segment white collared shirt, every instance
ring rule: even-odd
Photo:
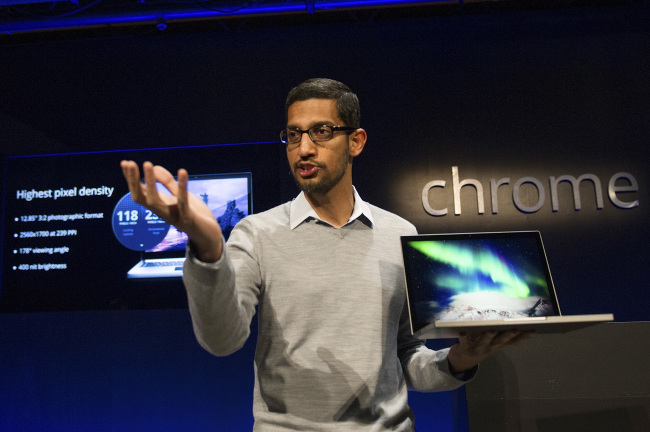
[[[294,229],[307,219],[312,218],[328,223],[320,218],[307,200],[303,191],[291,202],[290,213],[290,227],[292,231]],[[374,221],[370,209],[367,203],[361,199],[354,186],[354,206],[353,211],[346,225],[352,222],[362,215],[363,215],[374,225]]]

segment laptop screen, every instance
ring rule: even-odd
[[[239,173],[235,174],[203,175],[189,176],[187,190],[202,200],[209,208],[218,222],[225,238],[227,240],[236,223],[251,213],[252,209],[251,178],[250,173]],[[171,226],[163,240],[146,252],[161,252],[175,250],[185,251],[188,239],[186,234]],[[162,185],[158,184],[159,189],[165,189]]]
[[[188,239],[186,234],[167,224],[151,212],[132,201],[129,193],[123,197],[115,208],[113,219],[113,229],[116,237],[126,248],[143,251],[143,258],[158,258],[183,257]],[[226,240],[237,222],[252,213],[252,179],[251,173],[230,173],[228,174],[194,175],[189,177],[187,186],[189,191],[203,201],[208,206],[221,228]],[[157,184],[158,192],[170,194],[164,186]]]
[[[506,318],[516,318],[559,315],[559,310],[540,234],[536,231],[521,232],[477,233],[409,236],[401,237],[404,259],[409,308],[414,332],[435,321],[499,320]]]

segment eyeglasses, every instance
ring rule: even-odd
[[[318,143],[328,141],[333,138],[334,132],[341,131],[351,132],[358,128],[353,127],[322,125],[317,125],[306,130],[302,130],[298,128],[292,129],[287,129],[280,132],[280,138],[281,142],[288,145],[300,143],[303,134],[307,133],[310,138],[314,143]]]

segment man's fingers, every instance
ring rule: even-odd
[[[466,342],[473,350],[478,350],[498,348],[508,345],[520,343],[528,339],[532,336],[533,332],[522,332],[518,330],[509,330],[500,332],[494,331],[488,331],[480,333],[469,334],[463,335]]]
[[[529,339],[536,333],[535,330],[529,330],[527,331],[523,331],[518,334],[514,337],[507,343],[510,345],[516,345],[521,343]]]
[[[175,193],[177,189],[176,183],[172,175],[164,168],[159,166],[155,166],[150,162],[144,162],[142,167],[144,179],[144,184],[141,182],[139,169],[137,163],[130,161],[122,161],[121,165],[123,173],[127,181],[132,200],[156,212],[161,210],[165,200],[161,198],[156,185],[158,181],[173,193]]]
[[[154,168],[152,163],[147,161],[143,163],[144,178],[145,184],[146,195],[145,199],[146,205],[150,206],[156,204],[158,200],[158,195],[156,187],[156,180],[154,172]]]
[[[501,332],[495,336],[490,345],[500,347],[508,345],[514,345],[522,342],[530,338],[535,331],[522,331],[515,329]]]
[[[506,346],[510,345],[514,345],[530,338],[534,332],[530,331],[520,331],[515,329],[501,332],[493,331],[488,331],[480,333],[461,333],[459,336],[460,343],[453,346],[449,354],[450,365],[457,370],[468,370],[468,368],[479,363],[489,356]]]
[[[506,330],[508,331],[504,331],[500,332],[494,336],[491,342],[492,345],[504,345],[508,343],[508,342],[519,334],[519,331],[515,330]]]
[[[134,161],[129,161],[125,160],[121,162],[121,166],[123,174],[127,182],[128,187],[134,201],[138,202],[142,200],[143,194],[143,189],[142,185],[140,181],[140,174],[138,166]]]
[[[499,333],[495,331],[487,331],[482,333],[470,334],[468,337],[468,341],[472,343],[475,347],[486,347],[492,344],[495,338]]]
[[[169,171],[161,166],[157,165],[152,167],[154,179],[159,182],[173,194],[171,195],[177,195],[178,187],[177,182]]]
[[[131,161],[124,160],[120,162],[121,169],[122,167],[122,172],[129,186],[133,183],[134,179],[139,179],[139,171],[138,166],[135,162]]]
[[[177,196],[178,204],[178,210],[181,215],[187,215],[189,210],[188,195],[187,189],[188,173],[186,170],[181,168],[179,169],[177,174],[178,182],[179,183],[175,184],[176,191],[171,191]]]

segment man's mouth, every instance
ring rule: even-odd
[[[297,171],[301,178],[307,178],[311,177],[316,174],[316,172],[319,170],[319,166],[312,163],[308,163],[302,162],[297,164]]]

